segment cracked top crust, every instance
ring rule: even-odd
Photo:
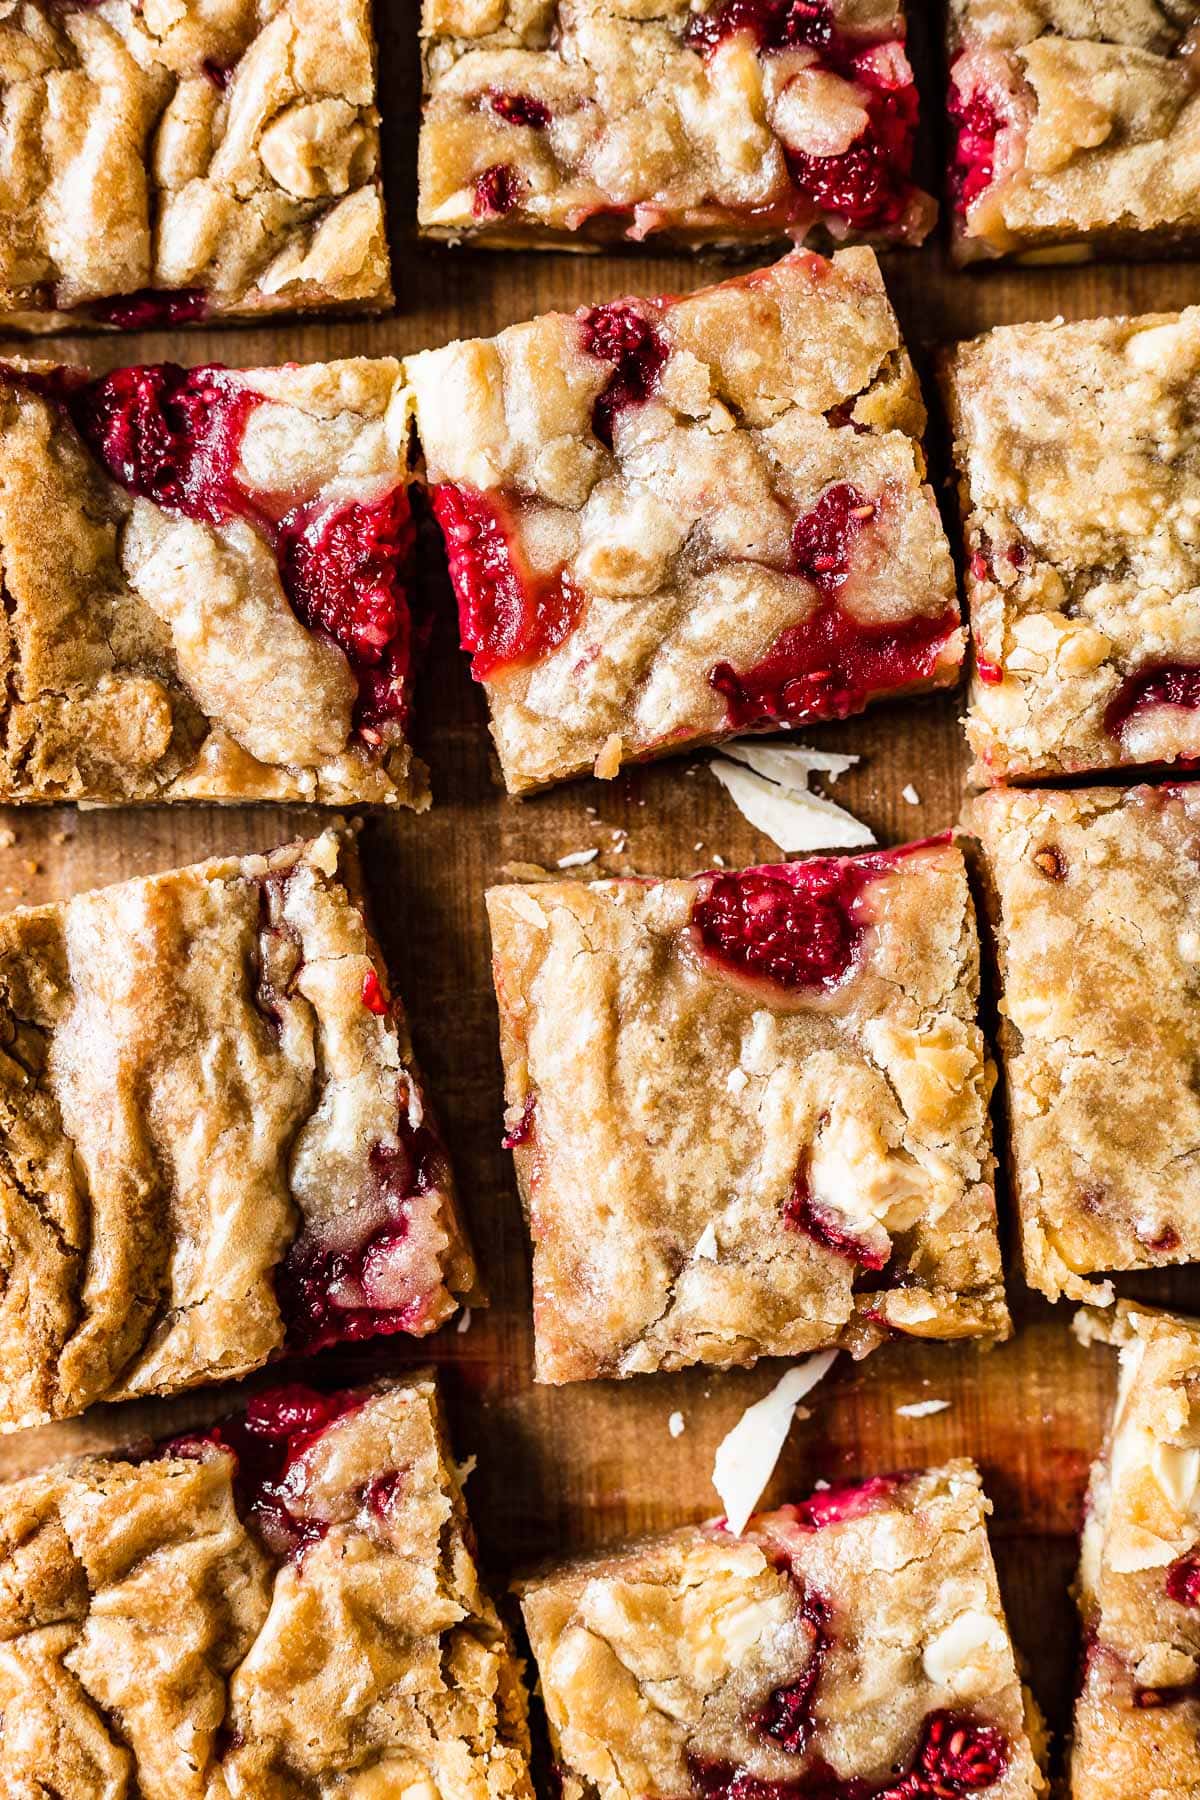
[[[386,976],[343,865],[347,850],[333,834],[265,856],[213,861],[0,918],[0,1252],[6,1277],[0,1303],[0,1430],[78,1413],[94,1402],[167,1391],[244,1374],[281,1350],[399,1330],[424,1334],[446,1319],[473,1284],[473,1265],[456,1220],[450,1171],[426,1109],[400,1001],[387,998]]]
[[[782,237],[920,243],[936,217],[935,203],[912,182],[918,96],[905,51],[905,8],[895,0],[821,0],[800,14],[766,0],[665,0],[423,0],[425,98],[420,143],[419,225],[426,235],[470,238],[490,247],[561,246],[656,238],[689,244],[763,241]]]
[[[721,1366],[841,1344],[861,1355],[891,1333],[937,1338],[1008,1333],[997,1242],[987,1108],[992,1076],[977,1023],[978,947],[962,856],[948,844],[687,880],[572,882],[494,888],[488,895],[511,1139],[533,1240],[537,1378],[554,1382],[708,1363]],[[809,980],[789,981],[737,966],[756,917],[773,943],[810,959]]]
[[[1002,1611],[984,1521],[988,1507],[972,1464],[957,1462],[919,1476],[882,1477],[755,1518],[737,1539],[716,1523],[685,1529],[527,1581],[520,1590],[566,1800],[655,1800],[798,1789],[841,1793],[841,1782],[890,1800],[972,1793],[1000,1800],[1030,1800],[1044,1791],[1030,1740],[1040,1730],[1024,1700]],[[936,1786],[939,1723],[950,1720],[961,1733],[968,1779]]]
[[[632,299],[570,315],[558,313],[407,360],[421,440],[457,591],[463,639],[487,692],[495,740],[509,790],[521,792],[590,768],[611,777],[620,764],[750,729],[773,729],[860,710],[875,694],[943,685],[956,679],[963,646],[952,565],[919,447],[926,413],[873,253],[857,249],[827,261],[806,252],[679,300]]]
[[[1063,245],[1116,247],[1126,252],[1190,242],[1200,229],[1200,107],[1192,64],[1192,42],[1200,14],[1196,0],[950,0],[950,113],[959,133],[952,182],[955,204],[955,250],[959,259],[1037,252]]]
[[[1196,1005],[1200,947],[1200,785],[1064,792],[996,790],[969,805],[963,822],[983,843],[993,890],[1003,990],[1001,1012],[1013,1169],[1028,1280],[1053,1298],[1104,1299],[1106,1287],[1082,1279],[1097,1272],[1200,1261],[1200,1016]]]
[[[6,96],[0,127],[0,324],[35,332],[88,322],[131,327],[286,310],[380,310],[392,301],[379,165],[374,59],[368,0],[104,0],[99,4],[63,4],[61,0],[0,0],[0,89]]]
[[[1121,1381],[1109,1439],[1092,1471],[1077,1588],[1086,1647],[1082,1687],[1076,1706],[1071,1773],[1074,1800],[1179,1800],[1200,1790],[1200,1326],[1191,1321],[1123,1302],[1113,1313],[1077,1315],[1074,1328],[1084,1342],[1104,1341],[1120,1347]]]
[[[977,661],[967,727],[981,781],[1069,772],[1200,756],[1200,553],[1193,526],[1200,468],[1200,307],[1182,313],[1004,327],[957,349],[947,374],[969,555],[967,583]]]
[[[257,800],[428,805],[427,772],[407,741],[413,669],[423,634],[408,605],[414,531],[409,504],[409,411],[398,362],[386,359],[239,371],[154,364],[94,378],[47,363],[0,363],[0,644],[6,685],[0,755],[0,798],[13,801]]]
[[[0,1487],[0,1792],[8,1800],[50,1792],[69,1800],[380,1800],[532,1800],[521,1673],[506,1632],[478,1581],[458,1478],[447,1449],[433,1377],[420,1374],[332,1399],[293,1387],[257,1397],[239,1441],[283,1471],[275,1511],[298,1537],[285,1554],[271,1548],[251,1470],[219,1442],[197,1437],[138,1458],[92,1458]],[[317,1426],[283,1438],[271,1409]]]

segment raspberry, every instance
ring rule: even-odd
[[[861,886],[851,863],[820,858],[807,863],[709,876],[691,914],[691,929],[706,954],[741,974],[791,990],[806,988],[828,989],[836,986],[849,969],[862,932],[848,908]]]
[[[1192,710],[1200,706],[1200,665],[1161,663],[1146,666],[1127,678],[1105,713],[1105,730],[1112,736],[1121,738],[1131,722],[1144,712],[1160,706],[1169,706]]]
[[[1003,1776],[1008,1766],[1008,1743],[997,1728],[940,1711],[926,1717],[911,1773],[882,1787],[857,1777],[841,1778],[821,1759],[811,1759],[795,1781],[763,1781],[732,1765],[690,1760],[693,1791],[705,1800],[954,1800],[992,1788]]]
[[[792,555],[796,571],[825,591],[840,586],[848,574],[854,542],[863,528],[874,515],[876,508],[849,483],[836,483],[824,492],[816,506],[797,520],[792,532]]]
[[[907,208],[913,191],[912,174],[918,113],[918,95],[914,84],[872,92],[867,103],[868,124],[858,140],[842,153],[823,157],[784,146],[787,163],[794,186],[824,213],[831,214],[859,229],[891,227],[899,223]]]
[[[374,1015],[385,1016],[389,1009],[389,1003],[383,991],[377,972],[371,967],[363,978],[361,995],[364,1006]]]
[[[332,511],[305,506],[288,514],[276,528],[277,555],[284,588],[295,614],[308,628],[324,632],[340,647],[355,674],[359,690],[354,719],[356,729],[370,741],[389,720],[405,725],[409,710],[408,680],[412,661],[412,623],[407,594],[416,535],[406,489],[400,485],[375,502],[351,502]]]
[[[489,166],[476,176],[473,187],[472,213],[478,219],[507,215],[517,205],[522,193],[522,181],[512,164],[502,163]]]
[[[462,649],[472,653],[472,676],[481,682],[499,670],[534,662],[562,643],[573,631],[583,603],[580,592],[564,569],[549,577],[535,577],[523,563],[507,514],[507,503],[500,494],[443,483],[433,490],[432,507],[445,541],[450,576],[458,604]]]
[[[685,44],[702,51],[711,51],[725,38],[739,31],[750,31],[764,50],[777,50],[798,46],[825,48],[834,42],[833,20],[828,0],[719,0],[718,4],[706,13],[693,13],[685,34]]]
[[[159,290],[145,289],[130,294],[92,302],[80,309],[93,321],[129,331],[154,329],[202,321],[208,314],[208,298],[200,289]],[[205,64],[205,73],[219,86],[225,85],[231,71],[225,72],[225,81],[219,81],[216,65]]]
[[[172,363],[120,369],[78,389],[68,402],[76,428],[112,478],[129,491],[190,518],[213,524],[246,511],[248,498],[234,477],[246,421],[262,399],[217,364],[188,370]]]
[[[436,1135],[426,1126],[411,1129],[401,1108],[397,1146],[376,1145],[370,1154],[371,1192],[361,1205],[362,1227],[358,1236],[349,1240],[332,1232],[306,1234],[294,1242],[277,1276],[278,1302],[287,1326],[289,1348],[308,1353],[329,1345],[412,1330],[419,1326],[425,1303],[424,1296],[411,1294],[405,1252],[412,1201],[446,1181],[445,1153]]]
[[[551,116],[549,108],[541,101],[529,95],[499,91],[493,88],[486,91],[486,102],[492,112],[506,122],[518,126],[542,130],[549,124]]]
[[[607,447],[612,449],[614,416],[623,408],[646,401],[655,390],[670,350],[652,322],[627,303],[616,303],[587,310],[579,315],[585,353],[614,365],[614,373],[593,406],[592,433]]]
[[[1181,1605],[1189,1607],[1200,1607],[1200,1558],[1194,1550],[1171,1563],[1166,1573],[1165,1588],[1168,1597]]]
[[[773,1690],[764,1706],[750,1718],[751,1726],[777,1743],[787,1754],[798,1755],[804,1750],[814,1727],[813,1706],[825,1656],[829,1646],[828,1608],[819,1597],[805,1592],[802,1603],[802,1615],[812,1630],[812,1642],[809,1660],[800,1676],[794,1681]]]
[[[952,82],[947,104],[948,115],[958,127],[950,183],[956,209],[962,215],[993,182],[996,139],[1005,122],[993,99],[982,89],[976,89],[966,97]]]

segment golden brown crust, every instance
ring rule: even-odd
[[[996,901],[1004,1053],[1013,1171],[1027,1279],[1048,1296],[1095,1300],[1104,1294],[1087,1278],[1100,1271],[1154,1267],[1200,1259],[1200,1102],[1193,1079],[1200,1043],[1192,995],[1200,946],[1200,895],[1195,874],[1200,845],[1200,787],[1184,783],[1158,788],[1014,791],[999,788],[969,804],[963,823],[982,840]]]
[[[0,1489],[0,1796],[13,1800],[54,1793],[70,1800],[320,1800],[351,1793],[375,1800],[532,1800],[522,1674],[506,1632],[479,1582],[467,1541],[468,1524],[431,1374],[343,1396],[349,1407],[288,1461],[280,1483],[289,1520],[287,1549],[272,1544],[270,1512],[238,1516],[247,1496],[232,1453],[202,1439],[146,1459],[98,1458],[57,1467]]]
[[[1092,1470],[1076,1594],[1085,1638],[1084,1679],[1076,1704],[1071,1776],[1073,1800],[1188,1800],[1200,1791],[1200,1608],[1179,1598],[1190,1590],[1185,1571],[1197,1564],[1196,1598],[1200,1600],[1200,1515],[1200,1323],[1124,1302],[1112,1312],[1077,1314],[1075,1330],[1084,1342],[1106,1341],[1120,1347],[1121,1383],[1108,1442]]]
[[[1195,398],[1200,367],[1200,308],[1181,313],[1003,327],[956,349],[945,383],[954,430],[968,552],[967,584],[977,662],[967,724],[978,781],[990,781],[1175,760],[1200,754],[1200,707],[1169,703],[1170,686],[1147,686],[1163,668],[1190,669],[1200,662],[1200,570],[1191,523],[1200,431]]]
[[[483,673],[494,737],[509,790],[520,793],[592,768],[610,779],[621,762],[674,752],[742,729],[727,697],[710,679],[718,668],[750,678],[786,632],[804,625],[830,598],[796,566],[792,534],[830,491],[854,487],[865,514],[832,597],[850,625],[928,631],[928,654],[867,681],[856,706],[882,693],[947,685],[957,678],[963,647],[951,561],[919,442],[926,420],[920,392],[873,253],[855,249],[826,260],[804,253],[675,301],[632,301],[662,340],[666,356],[650,397],[614,417],[610,448],[593,431],[595,403],[613,375],[612,364],[587,351],[581,317],[552,313],[484,340],[468,340],[406,360],[429,479],[483,496],[505,516],[518,561],[543,581],[565,580],[578,608],[571,630],[541,653]],[[810,716],[822,716],[801,680]]]
[[[952,108],[986,107],[999,126],[989,157],[990,179],[976,182],[956,214],[955,250],[959,261],[1023,253],[1032,260],[1066,246],[1084,255],[1104,246],[1142,255],[1189,244],[1200,231],[1200,111],[1192,65],[1193,35],[1200,13],[1193,0],[952,0],[949,23]]]
[[[4,0],[0,7],[0,81],[7,99],[0,131],[0,319],[10,327],[38,331],[71,325],[76,308],[95,323],[120,322],[109,302],[149,291],[171,324],[207,316],[251,316],[273,311],[380,310],[392,302],[379,166],[374,57],[368,0],[225,0],[145,7],[136,0],[107,0],[103,7],[62,5],[55,0]]]
[[[837,213],[821,204],[825,183],[797,180],[793,151],[805,162],[844,155],[872,133],[873,82],[862,80],[850,54],[835,66],[800,41],[762,50],[752,30],[724,25],[718,0],[673,0],[651,6],[609,0],[423,0],[425,97],[420,146],[419,223],[424,234],[496,247],[579,247],[589,242],[754,243],[783,237],[920,243],[937,216],[933,200],[906,181],[886,206]],[[904,50],[905,10],[898,0],[832,0],[825,12],[838,41],[885,58],[892,86],[912,81]],[[486,178],[498,168],[506,172],[500,209],[488,204]],[[722,40],[706,50],[692,34],[714,15]],[[516,97],[516,114],[502,110],[508,96]]]
[[[458,1224],[448,1166],[434,1144],[401,1004],[373,1011],[363,993],[387,993],[378,953],[338,868],[345,848],[331,835],[263,857],[215,861],[0,919],[0,1239],[5,1280],[0,1306],[0,1430],[75,1413],[98,1400],[172,1390],[248,1372],[282,1349],[286,1330],[297,1344],[335,1332],[350,1308],[383,1306],[417,1332],[432,1331],[473,1287],[474,1268]],[[332,1276],[322,1284],[321,1245],[334,1243],[351,1260],[383,1234],[393,1202],[407,1221],[399,1250],[331,1298]],[[405,1192],[405,1160],[416,1157],[428,1178],[422,1193]]]
[[[868,1482],[840,1520],[806,1528],[803,1507],[758,1516],[737,1539],[717,1524],[690,1528],[576,1563],[518,1587],[567,1800],[666,1800],[699,1792],[728,1792],[733,1770],[742,1782],[805,1786],[803,1775],[862,1782],[869,1791],[909,1770],[930,1717],[944,1712],[1002,1734],[1007,1749],[999,1778],[972,1789],[995,1800],[1029,1800],[1045,1791],[1026,1729],[1026,1708],[1006,1629],[984,1524],[987,1508],[973,1464],[959,1461],[922,1475]],[[760,1727],[774,1693],[805,1692],[811,1725],[801,1748],[790,1752]]]
[[[533,1240],[537,1376],[552,1382],[706,1363],[721,1366],[841,1344],[863,1353],[893,1331],[925,1338],[1008,1334],[995,1220],[987,1105],[992,1079],[977,1021],[978,944],[961,855],[948,845],[907,853],[863,889],[870,921],[857,961],[834,991],[750,991],[696,954],[689,929],[702,881],[555,882],[488,893],[510,1128]],[[793,1218],[798,1182],[823,1224],[816,1235]],[[877,1271],[860,1291],[861,1263]]]
[[[395,719],[370,732],[358,722],[356,671],[320,621],[304,623],[285,592],[277,558],[260,523],[241,515],[191,518],[121,486],[90,451],[60,393],[64,377],[48,363],[0,365],[0,665],[4,678],[0,757],[0,798],[18,803],[257,800],[428,806],[428,775]],[[278,496],[319,518],[352,504],[371,505],[409,484],[409,407],[396,360],[358,358],[322,365],[226,372],[219,378],[231,411],[249,396],[231,476],[250,513],[258,500],[269,515]]]

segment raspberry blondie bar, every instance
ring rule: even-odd
[[[79,323],[133,329],[286,310],[381,310],[393,301],[382,199],[370,0],[223,0],[144,4],[142,0],[8,0],[0,24],[0,327],[40,331]]]
[[[965,0],[950,0],[950,118],[956,141],[951,179],[956,253],[960,261],[1017,254],[1034,260],[1086,256],[1097,250],[1147,254],[1200,240],[1200,108],[1194,65],[1200,9],[1193,0]]]
[[[379,954],[368,933],[347,848],[330,832],[312,843],[153,876],[0,918],[0,1229],[5,1277],[0,1303],[0,1430],[74,1414],[96,1401],[169,1391],[248,1372],[279,1352],[395,1332],[423,1335],[444,1321],[473,1286],[474,1269],[457,1221],[448,1162],[427,1110],[399,1000],[389,997]]]
[[[551,1383],[707,1363],[722,1366],[840,1345],[862,1355],[892,1333],[932,1338],[1005,1335],[1008,1328],[997,1239],[987,1107],[992,1078],[977,1020],[978,947],[963,858],[948,842],[675,880],[565,881],[495,888],[488,894],[508,1106],[506,1122],[533,1239],[537,1378]]]
[[[1109,1439],[1092,1472],[1077,1589],[1085,1645],[1081,1691],[1077,1701],[1071,1769],[1073,1800],[1184,1800],[1200,1791],[1200,1324],[1124,1304],[1114,1314],[1080,1313],[1075,1328],[1084,1341],[1104,1341],[1120,1346],[1121,1384]]]
[[[432,1375],[329,1395],[293,1385],[256,1395],[243,1416],[161,1446],[60,1465],[0,1488],[0,1795],[92,1800],[278,1800],[334,1794],[382,1800],[440,1795],[446,1800],[532,1800],[522,1677],[508,1635],[478,1580],[458,1475],[449,1452]]]
[[[1177,314],[1007,326],[958,348],[946,373],[969,554],[967,581],[976,656],[967,727],[980,780],[998,780],[1167,761],[1200,756],[1200,550],[1194,532],[1195,491],[1200,472],[1200,307]]]
[[[919,98],[905,51],[905,18],[900,0],[676,0],[652,9],[599,0],[548,0],[532,8],[509,0],[424,0],[425,105],[420,144],[419,224],[426,234],[498,247],[567,247],[656,237],[683,244],[756,242],[784,236],[918,243],[932,226],[936,206],[912,179]]]
[[[873,253],[855,249],[829,260],[796,252],[769,268],[678,299],[634,299],[541,319],[408,359],[418,425],[459,604],[462,638],[486,691],[507,786],[518,793],[588,769],[612,776],[620,764],[749,730],[772,730],[860,711],[872,698],[941,686],[957,678],[963,642],[951,561],[919,447],[925,411]]]
[[[718,1522],[689,1528],[571,1565],[521,1585],[523,1606],[566,1800],[723,1800],[809,1794],[820,1800],[944,1800],[963,1795],[1030,1800],[1044,1792],[1035,1746],[1042,1736],[1036,1710],[1022,1690],[1002,1609],[985,1526],[988,1507],[973,1465],[958,1461],[928,1472],[872,1480],[755,1517],[739,1538]]]
[[[1200,1019],[1194,997],[1200,954],[1200,783],[1063,792],[996,789],[969,806],[965,822],[982,840],[991,881],[1002,983],[1002,1049],[1007,1080],[1012,1169],[1028,1280],[1051,1298],[1099,1299],[1094,1273],[1200,1261],[1200,1100],[1195,1077],[1200,1058]]]
[[[82,371],[38,363],[0,363],[0,650],[6,696],[0,733],[0,798],[7,801],[294,800],[330,803],[428,804],[427,773],[408,743],[413,665],[425,628],[409,607],[415,532],[409,497],[409,408],[397,361],[355,359],[331,364],[237,371],[160,365],[122,369],[90,381]]]

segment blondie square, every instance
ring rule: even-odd
[[[959,347],[947,371],[947,396],[955,433],[968,554],[967,583],[976,658],[967,725],[978,780],[1001,780],[1188,759],[1200,755],[1200,549],[1194,527],[1200,460],[1200,307],[1174,314],[1007,326]]]
[[[962,856],[947,841],[895,850],[674,880],[563,881],[494,888],[488,896],[508,1106],[506,1121],[533,1241],[537,1378],[554,1383],[704,1363],[722,1366],[839,1345],[861,1355],[894,1333],[926,1338],[1003,1337],[1008,1328],[997,1239],[987,1107],[992,1078],[977,1020],[978,944]]]
[[[462,640],[487,695],[500,762],[510,791],[523,792],[589,769],[611,777],[621,764],[747,731],[768,731],[858,712],[872,699],[945,685],[957,679],[963,644],[952,564],[920,448],[925,411],[873,253],[856,249],[827,261],[807,252],[678,300],[633,299],[537,320],[407,360],[420,437],[459,604]]]
[[[1121,1380],[1109,1439],[1091,1474],[1077,1589],[1085,1649],[1071,1760],[1071,1800],[1182,1800],[1200,1790],[1200,1323],[1124,1303],[1111,1313],[1083,1312],[1074,1323],[1083,1341],[1103,1341],[1120,1347]]]
[[[420,142],[419,226],[426,235],[496,247],[566,247],[661,239],[680,245],[753,243],[783,237],[918,243],[929,231],[937,209],[912,179],[918,110],[917,90],[905,50],[905,12],[898,0],[675,0],[654,7],[600,0],[424,0],[425,100]]]
[[[330,832],[312,843],[148,877],[0,918],[0,1243],[5,1277],[0,1298],[0,1430],[71,1415],[98,1401],[170,1391],[245,1374],[280,1352],[398,1332],[423,1336],[449,1317],[474,1284],[474,1266],[457,1221],[450,1170],[415,1069],[405,1020],[366,925],[349,850]]]
[[[135,329],[274,312],[382,310],[393,301],[382,199],[370,0],[126,0],[76,4],[55,0],[9,0],[0,18],[0,328],[36,331],[84,325]]]
[[[1076,260],[1096,253],[1155,254],[1194,244],[1200,233],[1200,111],[1193,66],[1200,9],[1189,0],[949,0],[950,119],[955,145],[951,180],[955,251],[960,262],[1011,254],[1037,260]]]
[[[243,1415],[169,1443],[53,1467],[0,1488],[0,1790],[6,1800],[37,1794],[74,1800],[285,1800],[336,1794],[371,1800],[532,1800],[522,1675],[506,1631],[478,1580],[458,1475],[447,1445],[433,1377],[422,1373],[328,1396],[296,1384],[256,1395]]]
[[[1041,1724],[1020,1682],[1002,1610],[985,1525],[987,1506],[974,1465],[962,1460],[928,1472],[875,1477],[854,1488],[830,1489],[752,1520],[739,1538],[716,1521],[568,1565],[520,1588],[565,1800],[732,1800],[748,1795],[810,1794],[833,1800],[944,1800],[972,1794],[995,1800],[1031,1800],[1045,1792],[1038,1765]]]
[[[1200,954],[1200,783],[1052,792],[995,789],[969,806],[964,823],[981,839],[989,873],[1001,977],[1002,1053],[1008,1092],[1011,1167],[1028,1280],[1052,1298],[1101,1299],[1093,1274],[1200,1261],[1200,1016],[1195,1001]]]
[[[162,364],[120,369],[102,378],[46,363],[0,363],[0,657],[7,702],[0,717],[0,799],[17,803],[258,800],[429,805],[427,774],[408,741],[414,667],[425,633],[423,613],[410,604],[416,533],[410,499],[409,408],[398,361],[384,359],[252,370]]]

